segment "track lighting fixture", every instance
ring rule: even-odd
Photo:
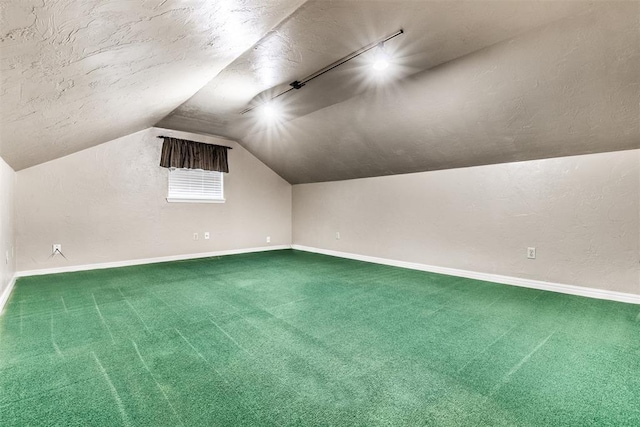
[[[376,51],[375,56],[375,60],[372,66],[375,70],[380,71],[384,70],[388,68],[390,63],[390,58],[389,54],[385,51],[384,47],[384,43],[380,43]]]
[[[260,104],[251,106],[242,111],[240,114],[245,114],[259,107],[269,107],[265,104],[273,104],[272,101],[277,98],[293,90],[299,90],[312,80],[345,63],[377,47],[376,57],[373,68],[377,70],[382,70],[388,67],[390,62],[390,58],[384,47],[384,43],[404,33],[405,32],[401,29],[377,41],[372,43],[359,49],[331,64],[323,68],[300,80],[296,80],[290,83],[289,88],[277,94],[268,100]],[[265,116],[272,113],[266,113],[271,110],[273,106],[264,109]]]

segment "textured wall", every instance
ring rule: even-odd
[[[0,156],[0,295],[11,279],[15,270],[15,258],[13,249],[15,245],[14,232],[14,201],[16,174],[10,166],[9,167]],[[7,251],[10,259],[6,260]]]
[[[638,264],[640,255],[640,150],[588,155],[335,182],[297,185],[293,187],[293,227],[295,244],[418,263],[640,294],[640,272]],[[528,260],[525,254],[528,246],[537,247],[537,260]],[[341,232],[341,240],[335,240],[335,231]]]
[[[17,173],[17,239],[19,271],[37,269],[244,248],[266,246],[266,235],[271,236],[271,245],[291,244],[291,186],[236,143],[211,137],[151,128]],[[230,154],[230,173],[225,175],[225,204],[166,203],[168,170],[158,166],[162,140],[155,137],[162,134],[232,146]],[[49,259],[52,243],[61,243],[67,260],[59,256]],[[211,240],[203,240],[202,233],[211,232]],[[191,238],[194,232],[200,233],[200,240],[195,241]]]

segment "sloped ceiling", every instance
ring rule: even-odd
[[[605,7],[559,21],[398,81],[392,82],[343,101],[291,119],[275,129],[257,130],[249,126],[234,130],[246,147],[291,183],[328,181],[573,155],[640,148],[640,42],[638,4],[628,4]],[[303,89],[296,95],[304,97]]]
[[[59,157],[152,126],[192,95],[295,10],[303,0],[148,0],[144,1],[88,0],[5,0],[0,2],[0,115],[0,156],[17,170]]]
[[[56,2],[0,1],[3,19],[0,45],[2,60],[0,155],[17,170],[151,126],[218,135],[235,139],[291,183],[326,181],[604,151],[640,148],[640,2],[566,1],[328,1],[227,0],[223,1],[143,1],[137,2],[62,0]],[[307,86],[282,97],[284,116],[278,123],[261,122],[257,109],[245,115],[239,113],[273,88],[280,89],[357,49],[402,27],[406,33],[385,45],[396,58],[386,77],[372,75],[367,54],[310,82]]]
[[[253,49],[246,52],[187,101],[161,122],[160,126],[188,128],[236,138],[242,137],[233,128],[240,118],[238,114],[259,93],[275,86],[276,92],[352,52],[401,28],[406,34],[387,43],[386,48],[393,51],[398,65],[393,76],[393,81],[400,81],[404,77],[436,66],[536,28],[555,20],[589,10],[590,4],[585,2],[495,1],[451,1],[437,2],[404,0],[386,1],[309,1]],[[376,89],[376,82],[369,79],[371,73],[365,57],[343,65],[309,84],[299,93],[286,96],[288,119],[343,101],[365,91]],[[252,128],[249,120],[241,126]]]

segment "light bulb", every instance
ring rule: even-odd
[[[389,64],[388,60],[387,60],[383,58],[382,59],[378,59],[374,62],[373,67],[375,70],[380,71],[385,69],[388,68]]]
[[[273,121],[277,119],[278,115],[278,111],[276,107],[272,102],[267,102],[262,108],[262,113],[263,117],[269,121]]]
[[[379,71],[385,70],[389,67],[390,63],[390,58],[389,54],[385,50],[383,45],[381,42],[376,50],[375,55],[374,61],[372,66],[374,70]]]

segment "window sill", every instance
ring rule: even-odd
[[[225,203],[225,199],[197,199],[177,198],[166,198],[167,202],[172,203]]]

